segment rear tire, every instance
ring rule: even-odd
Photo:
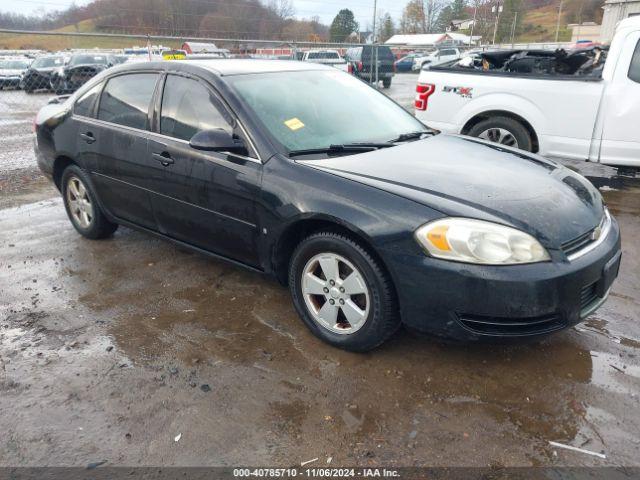
[[[480,122],[475,125],[469,130],[468,135],[474,137],[480,138],[508,146],[531,152],[533,151],[533,143],[531,134],[522,123],[512,118],[499,116],[494,116]]]
[[[383,86],[385,89],[389,89],[390,88],[392,83],[392,79],[390,78],[386,78],[384,79],[383,80]]]
[[[87,174],[76,165],[70,165],[63,172],[61,183],[61,190],[66,211],[69,218],[75,229],[83,236],[90,239],[102,239],[110,236],[117,230],[118,225],[109,221],[101,210]]]
[[[289,286],[295,308],[304,322],[314,335],[335,347],[356,352],[364,352],[375,348],[388,339],[400,327],[400,318],[393,283],[377,260],[356,242],[344,235],[333,232],[321,232],[310,236],[300,243],[292,256],[289,269]],[[337,266],[333,269],[336,275],[331,273],[332,265]]]

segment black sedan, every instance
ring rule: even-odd
[[[51,89],[58,95],[75,91],[78,88],[103,70],[112,66],[116,63],[112,56],[103,54],[75,54],[68,59],[63,66],[53,71],[50,77],[50,83]]]
[[[20,85],[27,93],[31,93],[37,90],[46,89],[51,89],[51,77],[53,72],[62,68],[65,62],[65,57],[58,55],[48,55],[39,57],[32,62],[22,79]]]
[[[439,336],[469,340],[544,335],[578,323],[604,302],[619,269],[621,254],[619,229],[597,190],[581,176],[553,162],[531,154],[469,138],[436,134],[383,94],[347,74],[322,65],[297,62],[249,60],[208,60],[142,63],[119,66],[99,74],[63,103],[44,106],[36,118],[36,152],[39,165],[61,191],[70,221],[80,234],[93,240],[110,236],[120,224],[142,230],[205,253],[272,275],[289,286],[295,307],[313,334],[338,347],[356,351],[370,350],[386,340],[401,324]]]

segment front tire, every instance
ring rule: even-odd
[[[531,152],[533,151],[533,143],[531,134],[523,124],[516,120],[508,117],[495,116],[482,121],[473,126],[468,133],[469,136],[480,138],[495,143]]]
[[[390,78],[387,78],[383,79],[383,86],[385,89],[389,89],[391,87],[392,79]]]
[[[378,261],[357,243],[342,234],[331,232],[321,232],[308,237],[299,244],[292,257],[289,270],[289,285],[294,305],[301,318],[314,335],[335,347],[356,352],[365,352],[377,347],[390,337],[400,327],[400,321],[394,287],[390,279]]]
[[[110,237],[119,226],[109,221],[101,210],[86,173],[76,165],[70,165],[63,172],[61,183],[61,189],[65,207],[68,216],[75,229],[83,236],[90,239],[100,239]]]

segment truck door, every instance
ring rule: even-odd
[[[636,31],[629,34],[624,42],[614,75],[613,79],[605,90],[603,102],[603,127],[600,154],[600,162],[608,165],[640,167],[640,32]]]

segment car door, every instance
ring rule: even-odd
[[[606,87],[603,100],[602,139],[600,153],[600,162],[613,165],[640,167],[640,32],[635,31],[629,34],[624,43],[612,80]]]
[[[248,140],[244,132],[214,91],[205,81],[194,77],[170,73],[165,79],[160,100],[158,120],[155,127],[159,134],[151,141],[149,154],[157,164],[163,165],[164,173],[163,179],[152,199],[153,206],[160,231],[167,235],[209,251],[254,266],[258,265],[258,230],[256,224],[255,202],[261,184],[262,166],[256,155],[248,152],[246,156],[220,152],[205,152],[191,148],[188,141],[196,132],[220,128],[236,134]]]
[[[95,144],[95,169],[92,176],[99,196],[107,210],[116,217],[150,229],[157,228],[148,191],[154,187],[158,175],[164,174],[162,168],[147,155],[150,120],[149,113],[157,82],[160,76],[157,72],[126,73],[109,78],[100,96],[96,121],[79,132],[81,137],[87,144]]]
[[[95,140],[95,121],[96,109],[99,97],[104,86],[103,81],[91,88],[79,97],[75,103],[73,109],[74,128],[77,135],[74,140],[76,143],[75,154],[77,162],[86,170],[90,172],[96,172],[98,161],[98,145]]]

